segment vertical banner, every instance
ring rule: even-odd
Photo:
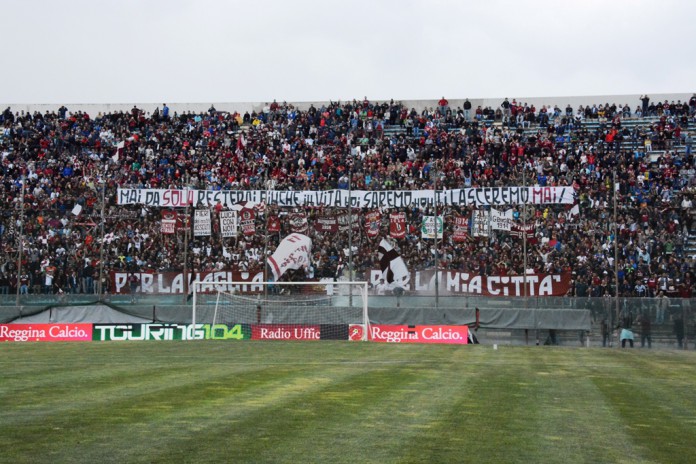
[[[510,231],[512,226],[513,218],[513,210],[511,209],[504,211],[500,211],[493,209],[491,211],[491,229],[496,230],[501,230]]]
[[[452,237],[453,241],[459,243],[467,241],[468,233],[468,218],[461,216],[455,216],[454,218],[453,233]]]
[[[395,213],[390,213],[390,237],[397,239],[404,239],[406,235],[406,214],[403,212],[399,212]]]
[[[474,210],[472,216],[472,236],[483,237],[488,237],[489,221],[489,212],[484,210]]]
[[[210,236],[212,232],[211,223],[210,210],[206,209],[199,209],[195,210],[194,217],[194,236]]]
[[[288,218],[290,226],[290,230],[294,233],[307,233],[308,229],[308,224],[306,215],[303,213],[292,213],[288,215]]]
[[[220,229],[221,237],[226,238],[233,237],[237,237],[238,225],[238,217],[236,211],[222,211],[219,213],[220,225]]]
[[[374,237],[378,236],[380,231],[381,215],[380,211],[374,210],[376,211],[371,211],[365,214],[365,232],[368,237]]]
[[[177,221],[177,214],[175,211],[167,210],[163,210],[161,214],[161,228],[160,230],[162,234],[174,234],[176,229]]]
[[[523,238],[524,234],[526,234],[526,239],[528,243],[533,244],[537,243],[535,232],[535,228],[534,224],[528,224],[526,225],[515,225],[511,227],[510,235],[514,237]]]
[[[421,227],[422,239],[442,239],[443,235],[443,217],[441,216],[424,216],[422,220]]]
[[[279,216],[273,215],[268,217],[267,228],[267,232],[274,233],[278,233],[281,229]]]
[[[256,225],[255,223],[256,213],[254,209],[248,208],[241,208],[240,215],[239,225],[244,236],[251,236],[256,234]]]
[[[185,214],[177,214],[176,217],[176,230],[179,231],[184,231],[190,228],[191,223],[191,219],[187,209]]]
[[[338,232],[338,222],[336,217],[331,215],[323,214],[315,218],[314,226],[315,230],[319,233],[326,234],[324,233],[334,234]]]
[[[338,226],[340,232],[347,232],[352,227],[353,232],[358,232],[360,228],[360,213],[355,211],[354,210],[352,214],[346,213],[337,214]],[[352,225],[350,222],[352,218]]]

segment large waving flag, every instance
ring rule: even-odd
[[[401,287],[406,287],[410,277],[409,272],[403,259],[385,238],[379,244],[378,250],[380,262],[380,268],[386,281],[390,284],[394,284]]]
[[[309,267],[311,256],[312,240],[304,234],[294,233],[289,235],[282,240],[274,253],[267,261],[276,281],[289,269],[297,269]]]

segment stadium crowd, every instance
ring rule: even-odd
[[[687,102],[653,102],[646,96],[632,109],[628,103],[539,108],[507,98],[496,108],[473,108],[468,99],[456,109],[443,97],[435,106],[417,111],[396,101],[372,102],[367,99],[327,103],[302,110],[284,102],[266,104],[261,111],[243,114],[210,109],[202,114],[177,113],[164,104],[150,115],[135,107],[131,111],[91,115],[61,107],[57,112],[27,114],[7,108],[1,115],[0,244],[0,293],[94,293],[100,267],[103,271],[102,291],[110,291],[109,271],[158,272],[182,269],[185,243],[189,270],[262,269],[264,251],[271,253],[291,228],[283,215],[289,210],[267,205],[258,209],[256,235],[222,239],[216,231],[209,237],[185,237],[183,232],[169,235],[160,233],[161,210],[152,207],[116,205],[117,187],[235,190],[323,190],[327,189],[406,190],[507,186],[573,186],[579,211],[571,205],[514,207],[514,221],[533,225],[533,235],[527,241],[527,273],[573,273],[572,295],[601,297],[614,294],[614,271],[617,264],[621,295],[690,297],[694,283],[694,258],[684,249],[692,223],[692,199],[696,183],[690,133],[696,112],[696,94]],[[446,219],[445,237],[437,244],[420,238],[421,217],[434,214],[431,209],[405,208],[408,227],[406,238],[394,242],[410,269],[441,268],[484,275],[524,273],[523,241],[501,230],[457,244],[452,239],[450,219],[457,215],[471,217],[473,207],[440,207]],[[349,254],[358,277],[378,265],[377,243],[389,234],[388,214],[383,214],[379,236],[368,238],[363,229],[365,211],[351,212],[360,227],[350,236],[355,251],[348,253],[348,231],[324,235],[311,227],[314,220],[327,212],[320,208],[305,208],[314,245],[314,261],[306,272],[309,277],[338,277],[346,273]],[[613,226],[613,174],[617,178],[618,260],[615,264]],[[265,220],[280,214],[281,232],[265,235]],[[18,268],[19,236],[23,237],[21,274]],[[100,224],[105,216],[103,262]]]

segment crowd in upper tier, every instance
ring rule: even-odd
[[[616,268],[623,296],[653,296],[662,291],[673,296],[690,297],[694,281],[694,257],[687,252],[688,235],[692,225],[692,199],[696,182],[691,133],[696,112],[696,94],[687,102],[653,102],[646,96],[637,102],[539,108],[507,98],[497,107],[473,108],[468,99],[455,108],[444,97],[431,108],[416,110],[395,101],[330,102],[301,110],[289,103],[272,101],[257,112],[238,113],[211,109],[203,113],[177,112],[163,104],[150,114],[135,107],[129,112],[88,114],[62,107],[56,112],[27,114],[7,108],[0,116],[0,146],[2,169],[0,176],[0,293],[95,292],[100,274],[102,291],[111,291],[110,271],[156,272],[182,269],[185,254],[189,270],[263,269],[263,252],[271,253],[290,228],[283,214],[289,211],[269,205],[258,211],[256,235],[222,239],[215,231],[209,238],[160,233],[161,211],[156,208],[116,205],[117,187],[235,190],[323,190],[327,189],[406,190],[498,186],[572,186],[580,213],[570,205],[514,207],[514,221],[533,225],[534,235],[527,241],[527,273],[573,273],[573,296],[613,296]],[[453,216],[471,216],[474,207],[444,207],[446,233],[440,242],[421,239],[421,216],[435,214],[430,209],[405,208],[408,227],[406,238],[392,241],[411,270],[439,267],[485,275],[524,273],[523,241],[502,230],[455,244],[451,233]],[[313,262],[301,277],[339,277],[347,272],[349,254],[358,277],[378,265],[377,243],[389,234],[388,214],[382,214],[381,234],[369,238],[362,229],[365,211],[352,211],[361,227],[350,233],[320,234],[311,223],[327,211],[306,207],[313,244]],[[280,214],[281,233],[264,234],[266,218]],[[614,209],[616,199],[619,262],[615,262]],[[347,254],[349,239],[355,250]]]

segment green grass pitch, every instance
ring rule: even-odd
[[[142,342],[46,343],[7,343],[0,346],[0,463],[422,463],[576,463],[693,463],[696,459],[696,354],[690,352],[576,348],[463,346],[327,342],[146,341]]]

